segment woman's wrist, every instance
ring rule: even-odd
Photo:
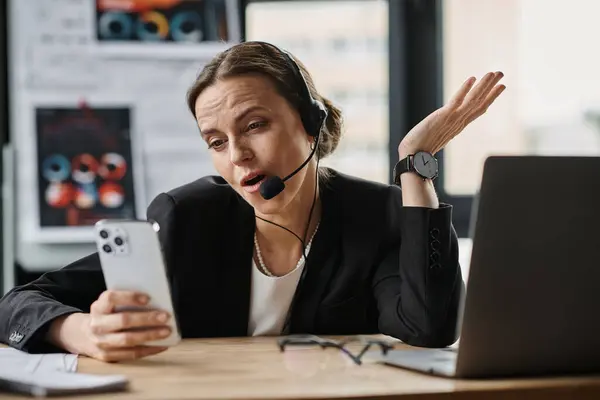
[[[401,175],[400,178],[403,196],[403,205],[410,207],[418,207],[439,208],[439,201],[435,192],[435,188],[431,179],[424,179],[415,172],[406,172]],[[423,149],[416,149],[411,146],[402,143],[398,150],[399,160],[402,160],[409,156],[413,155]]]
[[[435,192],[434,186],[431,180],[427,179],[425,180],[415,173],[409,173],[401,174],[401,182],[403,201],[403,205],[407,207],[422,207],[433,208],[435,209],[439,207],[439,201]]]
[[[86,336],[84,327],[89,318],[89,314],[79,313],[73,313],[67,315],[61,316],[52,321],[46,336],[46,341],[55,346],[73,354],[81,354],[85,353],[85,340]]]

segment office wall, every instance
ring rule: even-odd
[[[40,226],[40,203],[44,198],[39,185],[41,166],[36,153],[40,128],[40,109],[83,108],[96,112],[100,108],[125,107],[129,112],[133,165],[135,169],[136,217],[145,217],[145,208],[157,194],[213,172],[206,152],[197,134],[197,128],[185,104],[185,92],[203,65],[215,54],[240,38],[239,12],[236,1],[214,0],[197,4],[226,4],[225,15],[229,32],[228,42],[207,41],[199,43],[154,41],[150,42],[115,41],[102,39],[98,31],[96,2],[83,0],[14,0],[9,2],[8,15],[10,22],[8,45],[10,132],[15,153],[17,167],[15,172],[17,215],[15,230],[17,262],[27,271],[45,270],[59,267],[94,250],[91,240],[91,228],[52,229]]]

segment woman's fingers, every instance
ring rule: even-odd
[[[504,76],[502,72],[498,71],[492,74],[494,75],[489,80],[484,86],[480,94],[476,99],[476,102],[480,103],[481,102],[485,99],[490,92]]]
[[[108,314],[114,312],[116,307],[139,307],[147,304],[149,297],[141,293],[130,291],[120,291],[108,290],[103,292],[91,306],[91,314]]]
[[[474,111],[467,121],[470,123],[476,119],[484,114],[490,106],[499,96],[506,88],[503,84],[495,86],[481,103],[478,108],[474,110]]]
[[[483,102],[484,110],[488,108],[499,96],[506,88],[506,86],[504,85],[496,85],[492,90],[487,96]]]
[[[94,315],[90,322],[91,331],[95,334],[102,334],[135,328],[145,328],[165,326],[170,317],[168,313],[159,311],[142,311],[138,312],[125,312],[109,314]]]
[[[88,322],[86,324],[88,331],[88,337],[91,342],[90,350],[85,353],[94,358],[107,362],[114,362],[126,360],[131,360],[159,353],[165,351],[168,347],[152,346],[145,346],[146,343],[166,338],[172,333],[167,323],[172,316],[161,310],[152,310],[145,308],[149,301],[149,297],[143,293],[132,291],[121,291],[107,290],[101,294],[91,306]],[[121,307],[123,311],[115,312]],[[133,311],[124,311],[128,309]]]
[[[92,357],[101,361],[108,362],[116,362],[133,360],[157,354],[162,352],[168,349],[168,347],[148,346],[138,346],[134,347],[105,350],[99,350],[98,353],[93,355]]]
[[[480,116],[483,115],[488,108],[502,92],[506,87],[503,85],[498,85],[498,83],[505,75],[499,71],[497,72],[490,72],[485,75],[478,84],[474,86],[464,98],[461,105],[456,110],[452,119],[456,119],[463,120],[464,123],[459,125],[465,126],[469,124]],[[456,136],[459,132],[451,132],[450,137]],[[459,91],[460,95],[464,94],[463,87]]]
[[[114,332],[95,336],[96,340],[96,346],[101,349],[107,350],[121,348],[127,348],[139,346],[151,341],[167,338],[172,331],[167,327],[161,327],[159,328],[152,328],[136,331],[132,331]]]
[[[477,85],[475,85],[465,98],[461,107],[461,111],[467,111],[473,108],[477,105],[478,99],[486,95],[486,90],[496,77],[495,73],[491,72],[487,72]]]
[[[464,96],[459,108],[461,112],[467,114],[472,110],[479,107],[479,106],[487,97],[490,92],[495,86],[504,76],[502,72],[498,71],[499,72],[488,72],[480,81],[477,85],[476,85]],[[464,94],[463,87],[459,91],[460,95]],[[455,101],[454,98],[451,103]]]
[[[461,106],[466,96],[469,92],[473,86],[476,81],[476,77],[469,77],[463,84],[455,94],[450,100],[448,104],[452,108],[457,108]]]

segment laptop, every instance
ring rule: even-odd
[[[481,186],[474,210],[470,234],[473,240],[466,294],[463,298],[458,326],[460,338],[457,348],[394,350],[383,356],[371,355],[383,363],[435,375],[458,378],[480,378],[582,374],[600,372],[600,157],[548,156],[491,156],[484,164]]]

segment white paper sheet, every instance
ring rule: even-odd
[[[39,371],[51,371],[76,372],[77,366],[77,355],[62,353],[36,354],[31,354],[12,348],[2,348],[0,351],[0,369],[7,369],[25,371],[29,373],[33,373]]]
[[[62,353],[32,354],[11,348],[0,348],[0,392],[4,391],[27,394],[42,397],[51,395],[92,392],[101,392],[126,389],[128,381],[126,377],[119,375],[95,375],[76,373],[78,355]]]

